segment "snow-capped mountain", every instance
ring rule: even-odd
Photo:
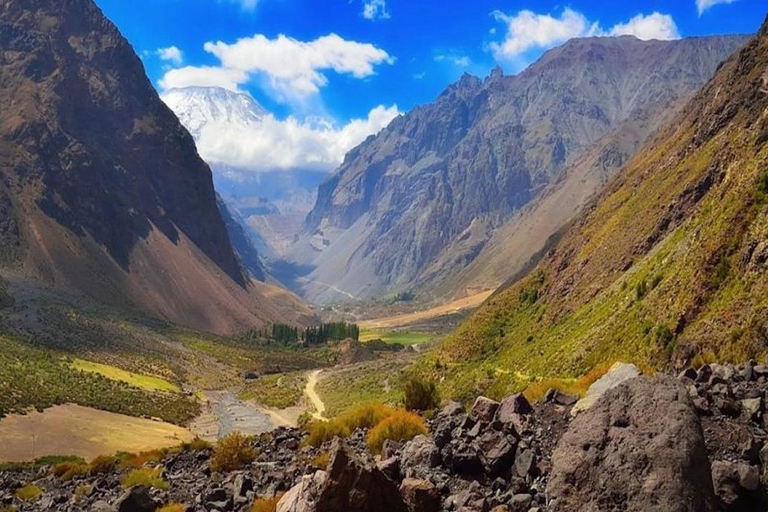
[[[169,90],[161,96],[162,100],[174,111],[181,122],[190,132],[197,141],[203,128],[209,123],[219,123],[231,126],[248,126],[258,123],[268,113],[257,101],[247,94],[233,92],[219,87],[188,87]]]

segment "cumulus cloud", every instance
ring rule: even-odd
[[[345,154],[371,135],[379,132],[401,113],[395,105],[388,107],[380,105],[370,111],[366,119],[355,119],[340,128],[327,119],[308,119],[301,122],[293,116],[281,121],[268,113],[260,121],[246,126],[236,126],[212,123],[203,128],[197,141],[197,146],[201,156],[209,163],[228,166],[244,176],[250,171],[274,171],[299,168],[330,171],[337,167],[343,160]]]
[[[696,4],[698,11],[700,17],[703,13],[703,12],[716,5],[721,4],[728,4],[733,3],[738,0],[696,0]]]
[[[371,20],[384,19],[388,19],[391,17],[387,9],[386,0],[363,0],[363,7],[362,16],[366,19]]]
[[[609,31],[608,35],[613,36],[628,35],[632,35],[640,39],[647,40],[655,39],[662,40],[669,40],[681,38],[678,29],[673,19],[670,15],[662,14],[655,12],[649,15],[645,15],[639,14],[632,18],[625,24],[617,24]]]
[[[602,29],[599,22],[590,20],[583,14],[567,7],[559,16],[535,13],[529,10],[523,10],[513,16],[496,10],[491,14],[496,20],[506,25],[506,32],[504,40],[490,43],[490,48],[496,58],[500,60],[515,59],[534,49],[548,49],[563,43],[570,39],[579,37],[632,35],[641,39],[675,39],[680,37],[676,24],[670,15],[654,12],[648,15],[638,14],[627,22],[618,24],[607,30]],[[724,1],[722,0],[698,0],[702,1]]]
[[[175,65],[180,65],[183,61],[183,53],[178,47],[174,46],[170,46],[165,48],[157,48],[156,53],[161,60],[168,61]]]
[[[341,74],[347,74],[357,78],[364,78],[375,74],[375,66],[385,63],[391,64],[395,61],[387,52],[371,44],[346,40],[333,33],[308,42],[301,41],[281,34],[273,39],[257,33],[254,37],[242,38],[231,44],[220,41],[206,43],[203,49],[219,59],[220,67],[190,67],[169,71],[159,83],[166,90],[172,83],[175,88],[182,81],[187,85],[209,85],[213,83],[234,90],[251,79],[253,75],[260,75],[266,78],[271,89],[279,99],[302,99],[317,93],[329,81],[323,72],[332,71]]]
[[[248,74],[242,70],[205,66],[201,67],[187,66],[183,68],[168,70],[159,82],[161,89],[165,91],[176,88],[180,88],[192,86],[213,87],[221,87],[233,91],[240,92],[239,85],[248,81]]]

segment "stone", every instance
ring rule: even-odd
[[[715,491],[717,495],[727,507],[733,507],[740,510],[757,510],[759,499],[754,492],[760,488],[760,477],[757,468],[748,464],[725,461],[713,461],[712,466],[712,479]]]
[[[547,488],[548,497],[557,501],[555,511],[590,510],[605,510],[604,503],[611,503],[612,510],[637,511],[714,511],[717,507],[701,425],[685,388],[675,377],[659,375],[651,378],[637,378],[626,381],[603,395],[591,408],[576,416],[554,450],[552,457],[552,468]]]
[[[640,376],[641,372],[635,365],[618,362],[611,367],[607,373],[593,383],[589,388],[585,396],[576,403],[570,412],[571,416],[588,409],[607,391],[616,387],[626,381]]]
[[[510,442],[506,435],[498,431],[489,431],[484,434],[474,441],[473,445],[487,473],[491,475],[497,475],[509,468],[512,464],[515,452],[516,442]]]
[[[679,374],[678,378],[682,381],[687,384],[686,378],[690,381],[695,381],[697,377],[697,373],[695,369],[689,367]]]
[[[746,419],[754,421],[759,421],[762,414],[762,398],[748,398],[741,400],[741,406],[740,408],[742,413]]]
[[[518,476],[524,478],[533,473],[536,466],[536,457],[534,452],[528,448],[522,449],[518,448],[517,454],[515,456],[515,470]]]
[[[119,512],[155,512],[157,506],[151,497],[147,488],[143,486],[136,486],[127,490],[115,503],[114,508]]]
[[[409,478],[405,478],[400,487],[400,492],[409,508],[410,512],[439,512],[441,505],[441,499],[440,494],[435,486],[430,481]]]
[[[443,408],[440,412],[439,416],[449,417],[462,415],[466,412],[464,407],[461,403],[454,401],[449,401]]]
[[[393,481],[400,481],[401,477],[400,464],[400,460],[396,455],[391,457],[377,462],[377,467],[382,473]]]
[[[396,455],[396,454],[402,447],[402,443],[388,439],[383,442],[381,454],[381,459],[387,459]]]
[[[529,494],[515,494],[512,498],[509,503],[509,507],[512,512],[528,512],[529,509],[533,501],[533,497]]]
[[[545,397],[546,401],[558,404],[564,406],[571,406],[575,404],[580,398],[576,395],[571,395],[560,391],[555,389],[550,389],[547,393]]]
[[[709,381],[712,375],[712,370],[710,366],[705,364],[700,368],[697,373],[696,382],[705,383]]]
[[[336,439],[333,443],[327,472],[321,471],[303,479],[286,493],[277,505],[277,512],[327,512],[343,510],[349,512],[406,512],[408,508],[399,492],[398,487],[371,462],[348,447],[343,441]]]
[[[440,451],[431,438],[424,435],[419,435],[404,445],[401,450],[400,455],[400,466],[404,474],[408,477],[409,472],[428,469],[436,467],[440,462]]]
[[[715,400],[715,404],[718,410],[723,414],[734,418],[739,416],[741,412],[741,403],[735,400],[727,398],[718,398]]]
[[[487,512],[489,508],[489,505],[477,481],[473,481],[467,489],[460,493],[455,500],[455,510],[458,512]]]
[[[253,480],[247,475],[242,474],[238,474],[235,478],[233,484],[233,495],[236,497],[245,497],[249,491],[254,491]]]
[[[489,423],[493,421],[495,415],[500,405],[499,403],[486,397],[480,396],[475,401],[470,413],[470,416],[476,421],[481,421]]]

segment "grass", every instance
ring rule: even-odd
[[[353,408],[344,414],[327,421],[313,421],[308,427],[309,436],[305,442],[309,445],[318,447],[332,440],[336,437],[345,438],[352,434],[356,429],[373,429],[399,411],[385,404],[369,403]]]
[[[424,332],[396,331],[382,330],[363,330],[360,335],[360,341],[365,342],[380,339],[388,344],[399,344],[404,346],[423,345],[435,339],[435,335],[430,333]]]
[[[278,504],[284,493],[279,493],[271,498],[260,498],[254,501],[254,502],[250,509],[250,512],[276,512]]]
[[[158,509],[157,512],[186,512],[186,507],[179,503],[170,503]]]
[[[74,368],[81,371],[96,373],[104,376],[110,379],[124,382],[132,386],[149,391],[162,391],[176,393],[180,393],[182,388],[162,378],[153,376],[145,375],[129,372],[113,366],[79,359],[74,359],[70,365]]]
[[[15,495],[17,499],[27,502],[35,500],[40,497],[43,493],[42,489],[35,485],[30,484],[24,486],[20,488],[15,491]]]
[[[555,389],[567,394],[576,395],[581,397],[585,396],[587,391],[592,384],[608,372],[612,364],[604,363],[597,366],[581,377],[577,379],[549,378],[545,378],[528,386],[524,392],[524,395],[529,402],[542,401],[549,389]]]
[[[403,410],[399,410],[390,415],[369,431],[367,438],[367,443],[369,447],[374,454],[379,454],[386,440],[390,440],[400,442],[408,441],[419,435],[426,435],[428,431],[425,421],[417,414]]]
[[[304,372],[291,372],[293,373],[272,375],[261,377],[255,381],[247,383],[239,394],[239,397],[244,400],[253,400],[265,406],[274,408],[283,409],[297,405],[302,396],[306,380]]]
[[[167,490],[169,487],[169,483],[162,478],[162,470],[158,468],[142,468],[138,469],[135,469],[123,476],[121,480],[122,488],[127,489],[138,485],[163,490]]]
[[[32,471],[37,468],[45,466],[54,466],[66,462],[68,462],[85,465],[85,461],[82,457],[71,455],[66,456],[48,456],[40,457],[31,462],[4,462],[0,463],[0,472],[15,472]]]

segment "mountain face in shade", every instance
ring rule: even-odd
[[[407,289],[426,290],[454,276],[473,261],[503,225],[562,178],[567,169],[622,127],[634,140],[603,153],[595,164],[603,167],[604,175],[577,192],[586,197],[627,159],[658,125],[660,119],[713,75],[717,66],[746,40],[737,36],[687,39],[678,41],[641,41],[632,37],[575,39],[550,52],[518,76],[504,76],[498,68],[485,82],[467,74],[446,90],[433,104],[418,107],[350,152],[336,174],[320,187],[317,203],[308,217],[305,238],[296,246],[293,256],[297,263],[312,268],[301,291],[307,298],[321,302],[374,296]],[[544,240],[562,225],[546,226]],[[636,120],[639,128],[627,129],[626,122]]]
[[[666,126],[624,166],[620,173],[586,207],[534,270],[494,296],[444,344],[440,360],[461,363],[442,377],[462,383],[465,390],[487,380],[487,368],[515,368],[519,375],[577,375],[597,364],[631,360],[658,368],[682,367],[697,359],[727,361],[764,357],[768,343],[768,145],[768,18],[758,34],[722,65],[714,76]],[[517,377],[496,373],[492,384],[497,392],[520,385]]]
[[[294,315],[295,311],[282,315],[277,308],[266,304],[237,261],[216,203],[210,168],[198,157],[192,137],[154,91],[134,50],[91,0],[0,0],[0,244],[4,265],[22,271],[55,286],[112,303],[130,305],[183,324],[218,331],[235,330]]]

